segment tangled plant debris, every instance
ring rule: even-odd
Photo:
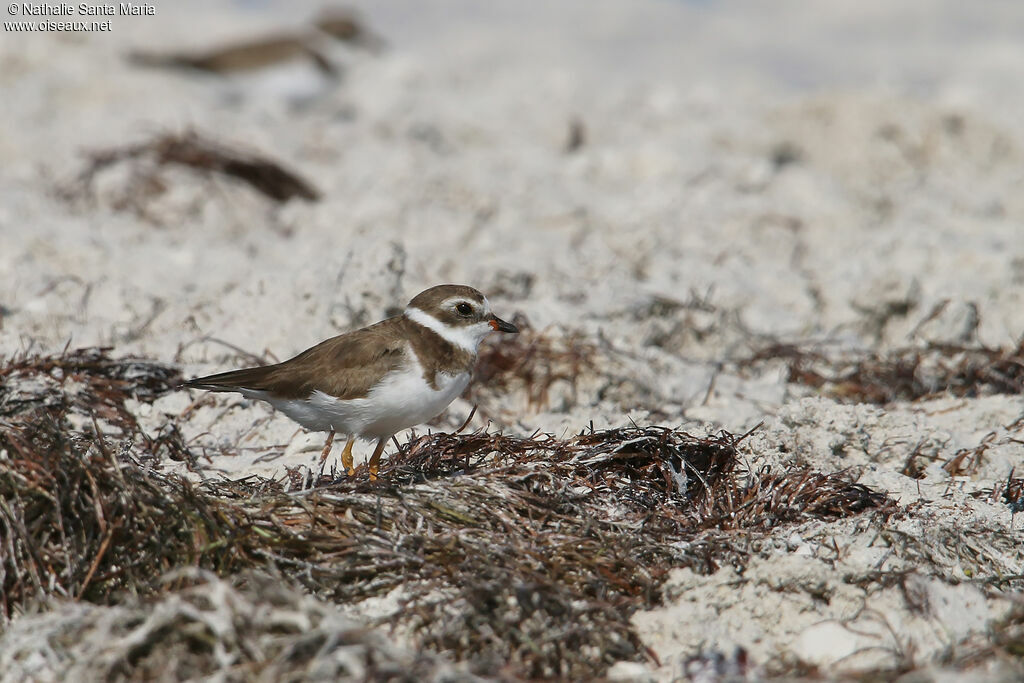
[[[228,680],[288,681],[311,680],[434,680],[457,681],[473,679],[439,656],[405,650],[390,642],[385,635],[369,630],[334,606],[305,595],[275,576],[248,571],[227,582],[203,570],[174,571],[167,577],[174,586],[149,599],[127,598],[122,605],[103,607],[85,603],[65,604],[46,614],[28,616],[14,623],[6,634],[7,647],[0,649],[0,670],[6,680],[192,680],[214,676]],[[54,662],[66,662],[67,668],[56,674]]]
[[[1024,392],[1024,339],[1014,348],[992,348],[946,344],[929,344],[922,348],[899,349],[886,353],[834,353],[791,344],[773,343],[737,363],[742,368],[756,367],[770,361],[781,361],[786,365],[788,382],[811,387],[836,400],[845,402],[887,404],[897,401],[914,401],[946,393],[958,397],[974,397],[995,394],[1015,394]]]
[[[745,438],[724,432],[705,438],[657,426],[584,431],[565,440],[542,434],[524,438],[484,432],[420,436],[404,444],[379,481],[325,477],[303,491],[309,476],[295,470],[284,482],[255,477],[194,483],[141,464],[154,446],[124,407],[128,397],[148,400],[177,380],[161,366],[111,360],[104,350],[84,350],[52,358],[19,358],[5,364],[0,445],[4,460],[0,474],[3,619],[9,619],[54,597],[117,605],[128,595],[156,596],[181,587],[181,580],[160,581],[167,572],[191,565],[226,577],[257,569],[287,577],[318,597],[346,605],[390,595],[398,603],[378,620],[411,634],[418,645],[461,661],[477,674],[500,670],[522,677],[590,678],[603,675],[613,662],[650,658],[629,620],[633,611],[658,604],[667,572],[681,566],[707,573],[723,565],[743,566],[753,551],[751,541],[785,524],[812,519],[835,519],[873,509],[884,518],[895,509],[892,500],[838,474],[747,468],[739,454]],[[82,416],[111,420],[121,428],[116,437],[72,426]],[[34,378],[53,378],[55,368],[76,382],[45,380],[34,393],[23,388]],[[168,638],[166,647],[194,647],[188,639]],[[128,661],[125,676],[145,671]],[[176,621],[168,629],[190,628]]]
[[[69,197],[93,195],[94,181],[101,172],[110,167],[123,162],[131,164],[130,187],[116,207],[131,210],[141,217],[150,218],[145,206],[146,199],[164,193],[167,184],[160,177],[161,169],[171,166],[181,167],[203,174],[217,174],[241,181],[275,202],[282,203],[298,197],[312,202],[319,199],[320,193],[311,182],[272,159],[262,154],[241,150],[215,141],[195,131],[188,131],[182,134],[166,133],[160,134],[140,143],[93,151],[87,154],[88,162],[78,179],[76,186],[64,193]]]
[[[496,343],[485,343],[481,348],[475,374],[476,380],[467,392],[471,400],[488,405],[494,396],[502,396],[518,391],[525,393],[527,409],[535,411],[549,407],[551,387],[558,382],[564,382],[571,395],[570,402],[574,402],[578,381],[583,375],[596,369],[598,348],[578,334],[559,335],[549,331],[537,331],[523,315],[516,315],[512,322],[521,330],[519,334]]]
[[[111,359],[110,348],[94,347],[67,351],[58,355],[44,356],[25,354],[9,359],[0,366],[0,418],[15,418],[34,415],[41,412],[51,416],[74,414],[88,422],[93,418],[116,431],[122,437],[133,438],[141,432],[136,419],[126,405],[126,400],[151,401],[181,381],[180,373],[171,366],[139,359]]]
[[[1024,477],[1015,477],[1016,472],[1014,468],[1009,474],[1004,482],[999,482],[990,488],[983,489],[976,491],[971,494],[974,498],[982,498],[994,503],[1003,503],[1008,507],[1012,516],[1024,511]]]
[[[155,436],[145,433],[125,402],[130,399],[148,403],[181,382],[180,372],[171,366],[142,359],[111,359],[109,347],[92,347],[46,356],[25,354],[8,359],[0,366],[0,422],[12,453],[49,456],[40,444],[33,444],[26,436],[41,433],[62,440],[71,439],[76,433],[71,424],[79,426],[78,438],[95,435],[96,430],[141,443],[149,460],[165,455],[179,461],[188,455],[188,450],[178,430],[172,425]]]
[[[229,573],[238,551],[226,542],[236,528],[250,526],[242,511],[200,494],[183,478],[167,478],[136,463],[127,442],[115,450],[104,447],[102,438],[69,435],[64,424],[45,415],[28,420],[0,423],[0,448],[8,451],[0,473],[0,496],[5,500],[0,513],[0,529],[3,533],[3,581],[0,602],[5,619],[21,606],[52,595],[104,603],[116,601],[121,593],[146,594],[158,589],[152,581],[174,567],[198,564]]]

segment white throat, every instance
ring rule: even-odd
[[[476,354],[480,343],[490,330],[490,326],[486,322],[468,326],[452,327],[446,325],[421,309],[413,307],[406,307],[404,314],[408,319],[435,332],[445,340],[470,353]]]

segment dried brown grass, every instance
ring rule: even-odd
[[[966,398],[996,394],[1018,394],[1024,392],[1024,339],[1015,348],[993,348],[947,344],[928,344],[920,348],[897,349],[889,352],[833,353],[793,344],[772,343],[737,363],[742,369],[772,361],[781,361],[786,365],[789,382],[811,387],[838,401],[856,403],[888,404],[897,401],[916,401],[945,394]]]
[[[599,354],[598,347],[577,333],[560,334],[551,330],[537,331],[524,316],[517,315],[513,322],[520,328],[520,334],[501,339],[500,343],[485,343],[481,348],[475,372],[475,380],[468,392],[469,399],[475,403],[490,404],[494,396],[505,396],[514,392],[524,392],[527,410],[538,411],[549,407],[551,387],[559,382],[565,383],[572,396],[569,402],[575,402],[578,383],[583,376],[596,371]]]
[[[851,482],[844,473],[829,475],[803,470],[748,470],[739,454],[745,437],[724,432],[705,438],[657,426],[585,431],[565,439],[540,434],[525,438],[485,432],[421,436],[405,443],[375,483],[360,475],[335,481],[325,477],[305,491],[309,475],[295,470],[285,482],[251,478],[195,484],[141,464],[155,452],[192,457],[176,429],[164,430],[174,448],[147,436],[125,405],[129,396],[148,401],[178,380],[160,365],[110,359],[105,351],[86,350],[55,357],[14,359],[0,369],[5,384],[0,399],[0,450],[5,451],[0,477],[0,524],[4,537],[1,602],[4,619],[38,607],[52,597],[119,605],[128,594],[154,597],[180,586],[160,578],[181,567],[199,567],[227,577],[258,568],[288,578],[322,599],[349,605],[397,590],[398,608],[380,619],[411,634],[419,645],[467,663],[473,671],[532,678],[590,678],[602,675],[615,660],[649,658],[629,621],[633,611],[658,604],[665,575],[676,566],[707,573],[724,564],[743,566],[755,541],[785,524],[812,519],[833,519],[873,509],[884,517],[894,509],[890,498]]]

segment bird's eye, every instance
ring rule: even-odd
[[[472,308],[467,302],[461,302],[456,305],[456,310],[460,315],[465,316],[469,316],[472,312]]]

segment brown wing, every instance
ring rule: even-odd
[[[193,379],[184,386],[215,391],[264,391],[279,398],[306,398],[316,389],[344,400],[365,397],[379,378],[407,362],[406,341],[398,332],[397,317],[374,325],[329,339],[284,362],[274,365],[236,370]]]

